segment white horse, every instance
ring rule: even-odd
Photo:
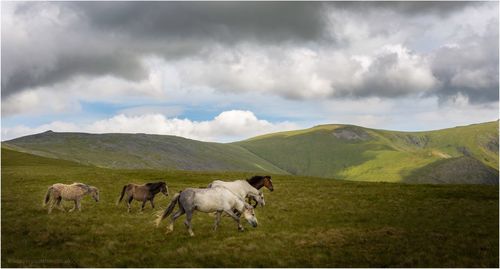
[[[188,188],[175,195],[165,211],[156,220],[157,228],[162,220],[171,214],[177,203],[179,204],[179,210],[173,214],[167,230],[167,234],[173,231],[174,223],[177,218],[186,213],[186,219],[185,224],[190,235],[194,236],[191,223],[192,216],[195,210],[206,213],[216,212],[216,218],[214,228],[216,230],[220,221],[222,212],[226,213],[234,219],[237,223],[240,231],[244,230],[240,222],[240,218],[233,213],[234,209],[245,217],[244,218],[255,228],[258,224],[253,207],[238,197],[233,193],[227,189],[222,187],[215,187],[211,188]]]
[[[85,195],[90,194],[97,203],[99,200],[99,191],[96,187],[90,186],[86,184],[80,183],[74,183],[70,185],[57,183],[49,187],[45,196],[43,205],[46,206],[51,199],[51,202],[48,209],[48,213],[50,214],[55,203],[59,210],[65,211],[61,204],[61,200],[71,200],[75,202],[75,204],[73,208],[68,211],[71,212],[77,209],[81,212],[81,200]]]
[[[245,180],[239,180],[228,182],[226,181],[216,180],[208,185],[208,188],[217,187],[223,187],[229,190],[241,199],[244,200],[248,197],[253,199],[262,206],[264,206],[265,202],[263,193],[255,188],[251,185]]]

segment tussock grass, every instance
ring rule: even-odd
[[[410,185],[390,183],[368,183],[279,175],[272,176],[276,191],[271,193],[266,190],[266,207],[255,210],[260,224],[255,230],[247,224],[245,232],[238,232],[233,220],[224,216],[217,232],[212,231],[214,216],[197,212],[193,219],[195,237],[191,238],[184,227],[182,216],[176,223],[174,233],[165,236],[167,221],[162,222],[159,228],[155,228],[154,221],[158,212],[166,207],[171,198],[158,194],[156,201],[157,208],[153,210],[148,203],[142,215],[139,211],[140,203],[134,202],[132,213],[127,214],[125,204],[114,205],[123,185],[129,182],[141,183],[162,178],[167,181],[171,195],[186,187],[205,186],[214,179],[234,179],[248,177],[248,173],[217,173],[146,170],[113,170],[79,165],[69,162],[44,158],[2,149],[2,254],[1,261],[3,267],[498,267],[499,240],[498,227],[498,187],[467,185]],[[56,210],[50,215],[40,206],[48,185],[57,182],[69,183],[79,181],[98,186],[101,191],[101,201],[97,204],[88,197],[82,202],[83,211],[70,213]],[[65,202],[67,210],[73,205]]]

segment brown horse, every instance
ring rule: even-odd
[[[262,176],[256,175],[249,179],[247,179],[247,182],[252,186],[258,190],[265,186],[268,189],[272,192],[274,189],[271,178],[271,176]],[[256,202],[255,205],[253,205],[254,208],[257,207],[258,203],[255,199],[252,199]],[[251,202],[249,199],[249,203],[251,204]]]
[[[271,176],[260,176],[256,175],[258,176],[253,176],[252,178],[248,179],[247,180],[248,183],[258,190],[265,186],[268,189],[272,192],[274,190],[271,178]]]
[[[127,199],[128,213],[131,209],[131,204],[132,200],[142,201],[141,212],[143,210],[147,201],[149,200],[153,209],[155,207],[153,201],[156,194],[161,191],[165,196],[168,196],[168,188],[165,182],[156,182],[154,183],[148,183],[141,185],[130,183],[124,186],[121,193],[119,200],[117,202],[117,206],[121,201],[125,193],[127,194]]]

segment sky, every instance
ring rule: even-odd
[[[352,124],[372,128],[406,131],[423,131],[496,120],[499,116],[499,2],[1,2],[1,141],[49,130],[64,132],[114,133],[118,132],[175,135],[204,141],[227,142],[240,140],[266,133],[306,128],[321,124]]]

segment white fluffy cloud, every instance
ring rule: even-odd
[[[342,80],[337,83],[333,81],[332,86],[337,90],[333,93],[338,96],[356,97],[367,97],[371,96],[388,97],[399,97],[409,95],[422,95],[436,86],[437,82],[433,75],[429,64],[424,57],[411,52],[409,49],[400,44],[394,45],[387,45],[383,47],[373,55],[356,55],[352,57],[352,60],[357,62],[351,76],[347,79]]]
[[[232,110],[222,112],[212,120],[206,121],[192,121],[188,119],[168,118],[161,114],[149,114],[130,116],[124,114],[120,114],[107,119],[100,120],[87,124],[79,124],[57,121],[31,128],[26,126],[20,125],[12,127],[2,128],[2,141],[21,136],[38,133],[50,130],[62,132],[117,133],[141,133],[182,136],[183,137],[205,141],[218,141],[222,142],[233,141],[247,138],[262,134],[295,129],[300,128],[297,125],[289,122],[272,123],[268,121],[259,119],[250,111]]]

